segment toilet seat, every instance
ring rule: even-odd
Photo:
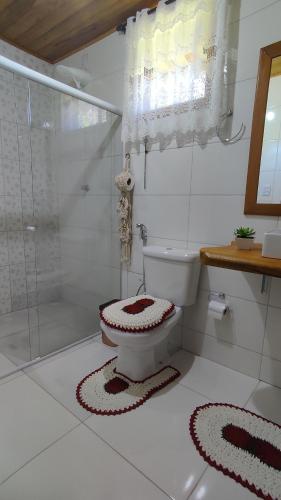
[[[139,295],[111,304],[100,312],[101,320],[109,327],[125,333],[144,333],[155,329],[173,314],[175,310],[175,305],[167,300],[158,298],[148,295]]]

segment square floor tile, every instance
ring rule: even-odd
[[[28,309],[17,311],[7,314],[0,316],[0,336],[3,337],[9,335],[28,329],[29,324],[28,321]]]
[[[229,402],[236,405],[243,406],[247,401],[257,385],[258,381],[255,379],[206,359],[189,353],[185,351],[179,351],[171,358],[170,363],[181,371],[183,376],[179,379],[179,383],[203,395],[216,402]]]
[[[246,406],[246,410],[247,409],[277,423],[277,424],[281,425],[281,389],[270,385],[263,382],[260,382],[251,397]]]
[[[100,334],[96,336],[93,340],[98,343],[104,346],[105,346],[107,345],[103,343],[102,339],[102,335]],[[117,355],[118,353],[118,346],[114,347],[110,347],[111,351],[112,351],[113,355]]]
[[[16,367],[6,356],[1,353],[0,354],[0,376],[5,375],[5,373],[6,373],[16,368]]]
[[[75,330],[68,326],[54,322],[50,323],[39,325],[40,345],[40,352],[41,356],[44,356],[67,346],[76,341],[81,340],[81,335],[79,331]]]
[[[258,497],[235,481],[212,468],[209,467],[208,469],[201,479],[189,500],[253,500]]]
[[[25,331],[15,333],[11,335],[4,337],[0,338],[0,351],[13,363],[17,366],[20,366],[25,363],[31,361],[30,344],[30,334],[29,330],[23,330]]]
[[[76,400],[76,388],[79,382],[89,373],[101,366],[108,360],[116,356],[116,352],[97,342],[92,341],[77,349],[64,352],[63,355],[57,357],[38,364],[25,370],[28,375],[41,386],[44,388],[81,420],[86,420],[91,414],[81,407]]]
[[[22,466],[29,460],[77,424],[78,420],[74,417],[51,397],[36,384],[26,376],[22,376],[0,386],[0,440],[1,444],[0,451],[0,481],[2,481]]]
[[[11,371],[15,369],[16,367],[8,358],[1,353],[0,354],[0,376],[2,376]],[[11,380],[23,374],[23,372],[18,372],[8,377],[3,377],[5,378],[0,379],[0,385],[6,383]]]
[[[126,500],[164,500],[169,498],[105,444],[90,430],[82,425],[58,441],[52,446],[29,463],[0,487],[0,494],[1,500]]]
[[[155,395],[140,407],[128,413],[116,416],[101,416],[93,415],[85,423],[96,432],[117,451],[124,456],[150,479],[175,500],[186,500],[198,480],[207,466],[195,448],[191,440],[188,429],[189,418],[196,406],[205,404],[207,400],[188,389],[174,382]]]

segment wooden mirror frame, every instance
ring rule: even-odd
[[[281,216],[281,204],[271,204],[257,203],[257,199],[260,170],[260,164],[262,151],[264,132],[265,118],[267,106],[268,92],[271,71],[272,59],[281,55],[281,41],[265,47],[260,50],[259,66],[258,73],[254,107],[251,136],[247,179],[244,212],[245,214]]]

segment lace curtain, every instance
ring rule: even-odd
[[[227,10],[229,0],[178,0],[167,6],[164,1],[159,2],[156,12],[151,15],[147,15],[147,9],[137,13],[136,20],[129,18],[127,23],[126,38],[126,62],[124,107],[122,137],[124,143],[142,143],[146,140],[154,142],[169,142],[174,137],[186,141],[190,138],[204,136],[215,130],[222,107],[226,42]]]

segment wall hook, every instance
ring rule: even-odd
[[[147,184],[147,164],[148,144],[148,137],[145,137],[144,142],[144,190],[146,190]]]
[[[240,128],[238,132],[233,137],[229,138],[223,138],[221,135],[221,129],[226,119],[232,116],[233,114],[233,110],[229,107],[228,111],[221,115],[221,118],[219,123],[216,128],[217,135],[220,140],[223,144],[228,145],[233,144],[239,141],[243,136],[245,132],[246,128],[246,127],[242,121],[242,123]]]

